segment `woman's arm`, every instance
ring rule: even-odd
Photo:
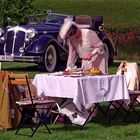
[[[101,55],[104,53],[104,44],[103,43],[99,38],[96,33],[96,32],[90,30],[88,33],[88,37],[90,40],[91,44],[93,48],[93,52],[92,50],[91,53],[90,53],[84,57],[84,60],[90,60],[93,56],[97,54],[97,53]]]
[[[103,48],[104,44],[103,43],[97,35],[95,31],[89,31],[89,37],[93,47],[94,47],[94,49],[91,53],[94,55],[98,53],[101,54],[103,54],[103,50],[105,50]]]

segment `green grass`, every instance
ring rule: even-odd
[[[1,62],[1,68],[2,70],[6,70],[11,71],[17,73],[28,73],[29,74],[31,78],[33,78],[35,74],[39,73],[39,71],[37,65],[32,63],[28,63],[14,62]]]
[[[118,119],[118,116],[115,121],[112,121],[112,124],[107,123],[101,114],[98,114],[97,119],[88,123],[81,131],[79,126],[65,125],[59,124],[53,125],[49,125],[49,129],[50,128],[52,133],[50,134],[46,131],[48,133],[41,133],[45,130],[44,126],[41,126],[39,129],[31,139],[34,140],[40,140],[44,139],[53,140],[77,140],[93,140],[91,139],[100,140],[133,140],[138,140],[140,137],[140,127],[139,123],[126,122],[122,122],[124,121]],[[3,140],[26,140],[28,139],[29,140],[29,137],[15,135],[15,130],[10,130],[5,132],[1,131],[0,134],[0,139]],[[29,134],[30,131],[31,133],[30,129],[24,129],[20,132],[22,133]]]
[[[46,9],[50,9],[54,12],[64,13],[68,14],[77,15],[81,14],[96,15],[104,15],[104,20],[105,28],[135,28],[139,29],[140,25],[140,15],[139,17],[140,9],[140,0],[44,0],[38,1],[40,0],[34,0],[34,6]],[[118,140],[140,140],[140,127],[139,123],[135,123],[129,122],[123,123],[125,122],[118,120],[123,116],[121,116],[110,125],[106,123],[104,119],[97,116],[97,120],[93,122],[88,123],[83,130],[79,130],[79,127],[75,126],[52,125],[48,126],[52,129],[52,134],[44,133],[37,132],[31,140],[40,140],[44,139],[51,140],[89,140]],[[42,71],[38,71],[37,65],[29,63],[2,62],[2,70],[10,70],[16,73],[28,73],[32,79],[36,73],[42,73]],[[136,56],[133,60],[138,62],[139,48],[138,44],[136,50],[134,50],[133,46],[128,48],[127,50],[126,46],[119,48],[119,58],[129,60],[133,51],[133,55]],[[28,140],[31,138],[20,136],[15,135],[15,130],[10,130],[8,131],[0,131],[0,140]],[[115,63],[115,64],[109,67],[109,73],[116,73],[119,63]],[[24,130],[25,134],[29,130]],[[129,53],[129,57],[127,57]]]

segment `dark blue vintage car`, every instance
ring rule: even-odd
[[[13,62],[29,62],[36,63],[40,66],[44,66],[45,68],[48,72],[52,72],[57,68],[61,61],[67,61],[68,51],[67,39],[62,42],[59,40],[58,36],[60,28],[66,18],[70,18],[76,22],[80,25],[81,25],[81,28],[91,28],[91,29],[96,31],[101,40],[104,42],[106,51],[107,51],[108,57],[109,62],[113,62],[113,57],[116,53],[116,50],[111,39],[106,32],[103,31],[103,18],[102,16],[98,16],[94,17],[84,15],[76,16],[47,12],[49,13],[44,14],[40,14],[34,15],[29,17],[28,22],[26,25],[7,26],[5,29],[0,28],[0,62],[8,61]]]

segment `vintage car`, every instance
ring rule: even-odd
[[[67,61],[68,51],[68,45],[67,40],[61,41],[59,40],[58,36],[61,26],[66,18],[70,18],[79,24],[81,28],[89,28],[96,31],[100,39],[104,42],[106,51],[107,51],[109,63],[113,61],[113,57],[116,53],[116,50],[111,39],[108,35],[103,29],[103,17],[101,16],[97,16],[93,17],[84,15],[76,16],[68,15],[57,13],[47,12],[49,13],[33,15],[29,17],[28,22],[26,25],[7,26],[6,28],[0,28],[0,62],[29,62],[38,64],[40,66],[44,66],[44,67],[48,72],[52,72],[57,69],[62,60],[63,61]]]

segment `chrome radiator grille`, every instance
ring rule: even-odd
[[[20,47],[24,47],[25,43],[24,45],[25,37],[25,31],[21,30],[13,30],[15,29],[7,31],[6,37],[7,41],[5,45],[5,54],[8,55],[14,54],[19,55],[20,54],[19,49]]]

